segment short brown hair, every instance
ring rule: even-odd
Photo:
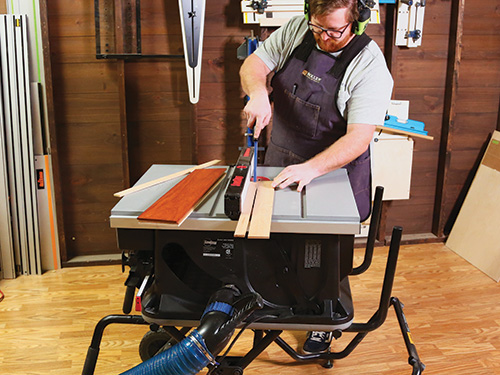
[[[337,9],[346,8],[350,9],[349,16],[349,22],[353,22],[359,18],[359,14],[357,4],[358,0],[309,0],[309,9],[310,15],[322,15],[327,14]]]

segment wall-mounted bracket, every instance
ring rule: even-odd
[[[94,0],[95,33],[96,53],[96,59],[126,59],[153,58],[184,58],[184,55],[168,54],[143,54],[142,49],[141,22],[141,7],[140,0]]]
[[[398,7],[396,38],[395,45],[400,46],[413,47],[417,47],[421,45],[425,10],[426,4],[426,0],[399,0]]]

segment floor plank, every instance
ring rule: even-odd
[[[485,375],[500,374],[500,285],[495,282],[449,250],[442,244],[404,246],[401,251],[393,294],[405,302],[405,312],[420,355],[427,367],[425,374],[452,374]],[[6,295],[0,305],[0,373],[4,375],[59,374],[80,374],[95,324],[105,315],[120,313],[126,275],[121,273],[119,265],[98,267],[70,268],[49,272],[41,276],[25,276],[12,280],[0,280],[0,288]],[[333,369],[326,370],[317,363],[296,363],[274,343],[245,370],[245,375],[260,374],[333,374],[337,375],[368,374],[410,374],[411,370],[407,363],[407,355],[394,312],[391,310],[383,326],[370,334],[350,356],[336,362]],[[148,327],[111,325],[106,329],[95,374],[117,374],[139,363],[138,344]],[[387,248],[376,248],[373,266],[364,274],[353,278],[351,284],[353,291],[355,310],[355,321],[362,322],[369,318],[377,306],[387,252]],[[245,332],[235,346],[231,354],[243,353],[250,345],[252,337],[250,332]],[[283,337],[294,347],[299,347],[305,336],[305,332],[285,332]],[[332,346],[340,350],[351,335],[346,334]]]

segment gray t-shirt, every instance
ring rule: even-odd
[[[382,52],[375,42],[371,41],[353,60],[349,65],[340,86],[337,105],[340,112],[349,124],[360,124],[383,125],[386,111],[389,106],[393,85],[393,81],[388,69]],[[284,64],[294,50],[303,40],[308,29],[307,22],[303,16],[296,16],[277,30],[254,52],[266,65],[272,71],[277,71],[282,68]],[[336,58],[341,52],[332,53]]]

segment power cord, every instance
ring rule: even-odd
[[[0,290],[0,302],[3,301],[3,300],[5,297],[4,293]]]

